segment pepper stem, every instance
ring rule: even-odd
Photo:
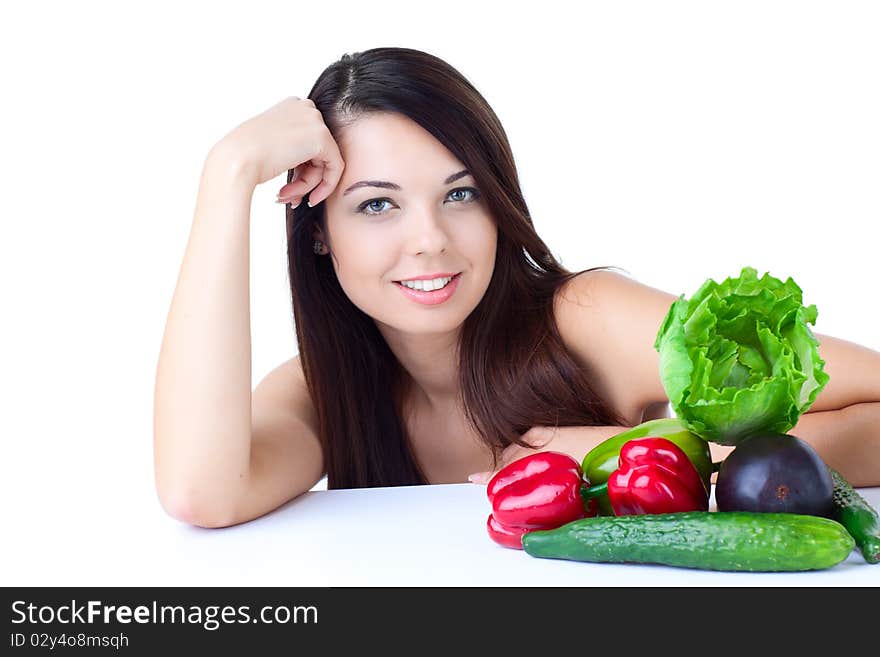
[[[583,501],[586,502],[593,498],[599,497],[607,492],[607,481],[590,487],[582,485],[580,489],[580,493]]]

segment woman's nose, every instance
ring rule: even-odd
[[[449,240],[448,229],[439,211],[433,211],[429,209],[421,209],[414,212],[407,219],[409,230],[409,237],[410,251],[414,253],[433,252],[440,252],[446,249]]]

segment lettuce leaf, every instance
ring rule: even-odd
[[[789,277],[784,283],[767,272],[760,280],[754,267],[744,267],[738,278],[728,278],[720,284],[709,278],[689,300],[683,294],[672,304],[658,331],[654,346],[660,354],[660,376],[673,410],[691,431],[710,441],[725,445],[736,445],[750,435],[761,432],[787,433],[812,404],[829,379],[818,351],[819,343],[807,324],[815,324],[818,313],[815,305],[803,307],[801,288]]]

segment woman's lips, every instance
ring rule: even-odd
[[[406,296],[410,299],[418,303],[425,305],[436,305],[441,304],[448,300],[454,293],[457,288],[461,273],[452,277],[449,283],[442,288],[431,291],[422,291],[409,288],[396,281],[394,283],[397,288]]]

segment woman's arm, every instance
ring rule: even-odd
[[[787,432],[811,444],[820,456],[828,465],[837,470],[854,486],[880,486],[880,402],[866,402],[849,405],[841,409],[805,413],[794,427]]]
[[[249,245],[250,209],[254,185],[236,162],[213,149],[204,162],[190,235],[168,316],[157,365],[154,396],[154,476],[160,503],[168,514],[185,522],[198,522],[233,507],[240,498],[250,463],[252,417],[249,282]]]
[[[824,370],[829,376],[829,381],[816,398],[815,402],[788,433],[796,436],[810,443],[828,465],[836,469],[854,486],[880,486],[880,353],[858,344],[818,333],[814,335],[819,342],[819,355],[825,361]]]
[[[788,433],[808,442],[827,464],[841,473],[855,487],[880,486],[880,402],[856,403],[841,409],[805,413]],[[537,450],[530,450],[513,444],[503,452],[498,471],[505,465],[536,451],[552,450],[567,453],[580,463],[588,452],[600,442],[629,428],[622,426],[574,426],[570,427],[535,427],[525,435],[531,443],[542,446]],[[733,447],[709,443],[713,461],[721,461],[732,451]],[[496,471],[476,473],[469,478],[475,483],[486,483]]]
[[[819,355],[825,362],[823,369],[829,376],[829,380],[807,412],[815,412],[844,409],[849,406],[870,402],[880,402],[880,353],[864,346],[835,337],[814,333],[819,343]]]
[[[659,375],[659,356],[653,346],[656,334],[675,296],[612,271],[597,271],[584,273],[572,279],[557,300],[556,317],[560,334],[570,351],[593,372],[596,380],[607,396],[632,424],[640,422],[644,411],[668,400]],[[808,411],[789,432],[810,443],[824,460],[856,486],[880,486],[880,353],[859,344],[821,334],[814,334],[819,342],[819,353],[829,380]],[[721,461],[733,448],[712,443],[712,460]],[[586,433],[580,439],[586,447],[592,440]]]

